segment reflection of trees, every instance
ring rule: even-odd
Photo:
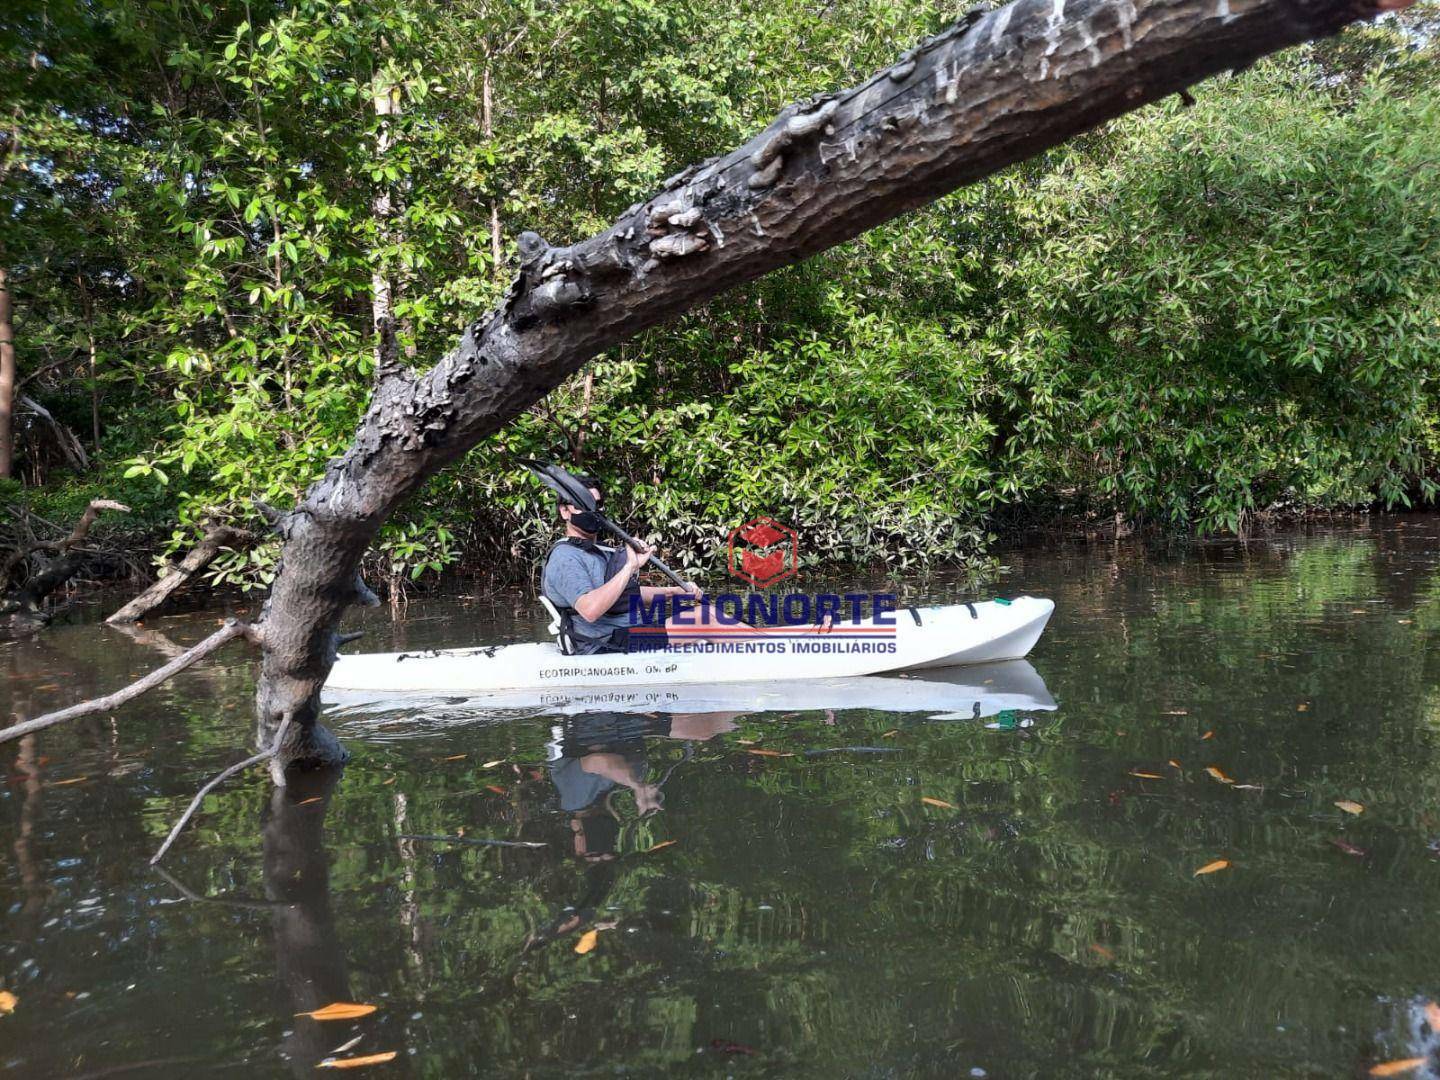
[[[295,774],[287,787],[273,789],[262,820],[264,882],[267,898],[282,905],[274,908],[273,929],[278,976],[290,1016],[350,1000],[345,959],[330,903],[329,870],[323,837],[324,823],[332,791],[341,775],[341,770],[321,770]],[[328,1025],[301,1016],[285,1022],[290,1031],[283,1042],[284,1054],[296,1075],[313,1075],[315,1065],[333,1051],[338,1041],[336,1025]],[[320,803],[304,801],[319,797]]]

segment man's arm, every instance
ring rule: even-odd
[[[642,556],[627,544],[625,550],[626,558],[625,565],[603,584],[578,596],[573,605],[575,609],[583,618],[592,623],[596,621],[618,602],[638,568],[649,558],[650,549],[646,548]]]

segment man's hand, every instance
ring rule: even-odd
[[[626,566],[632,573],[636,572],[650,559],[654,549],[642,543],[638,552],[634,546],[625,544]]]
[[[700,586],[692,581],[687,581],[681,586],[676,588],[676,593],[680,595],[692,595],[697,598],[703,597],[704,593]]]

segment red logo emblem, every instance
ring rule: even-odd
[[[728,568],[731,575],[762,589],[792,576],[798,572],[798,535],[795,530],[769,517],[760,517],[747,522],[730,532],[728,547]]]

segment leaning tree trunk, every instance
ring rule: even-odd
[[[1336,31],[1350,21],[1409,3],[1401,0],[1017,0],[993,11],[972,14],[857,87],[790,107],[754,139],[730,153],[686,169],[600,234],[571,247],[553,248],[531,232],[520,236],[521,272],[502,305],[467,328],[457,347],[422,378],[398,371],[380,382],[352,443],[278,525],[285,541],[279,569],[259,625],[264,656],[257,701],[262,745],[286,716],[295,719],[289,759],[335,760],[344,754],[317,721],[319,691],[336,656],[338,622],[349,604],[370,597],[356,573],[365,550],[391,512],[423,482],[552,389],[597,353],[746,281],[831,247],[900,214],[1224,69],[1242,69],[1270,51]]]

